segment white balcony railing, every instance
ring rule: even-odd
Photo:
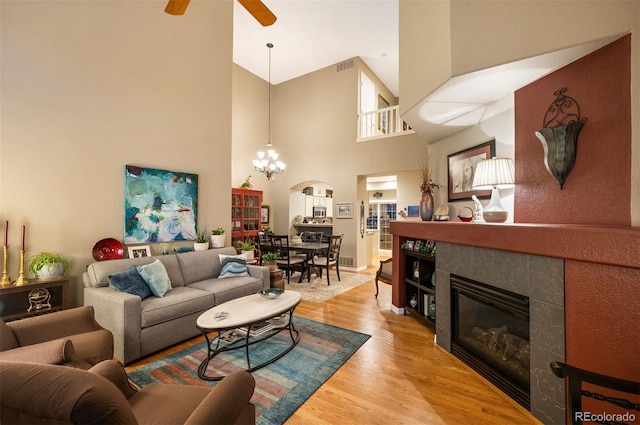
[[[402,133],[412,133],[413,131],[402,119],[399,114],[399,107],[397,105],[360,114],[358,118],[358,140],[393,136]]]

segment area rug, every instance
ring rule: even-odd
[[[298,271],[291,278],[290,283],[287,287],[285,276],[285,289],[288,289],[300,292],[303,300],[320,303],[332,298],[374,279],[375,276],[341,271],[340,275],[341,279],[339,282],[335,271],[331,270],[330,281],[330,285],[327,285],[326,270],[320,278],[313,274],[309,283],[305,277],[301,283],[297,283],[300,275]]]
[[[300,317],[294,316],[294,325],[300,333],[300,340],[296,347],[279,360],[252,373],[256,381],[256,388],[251,402],[256,406],[256,423],[262,425],[281,424],[288,418],[368,340],[369,335],[321,323]],[[205,386],[209,385],[216,386],[215,382],[203,381],[197,377],[197,368],[208,353],[203,342],[129,372],[128,377],[138,385],[142,387],[150,383],[183,384]],[[212,375],[245,369],[246,361],[244,349],[240,349],[223,353],[211,361],[207,374]],[[251,357],[252,364],[259,364],[275,351],[279,352],[291,342],[288,332],[282,332],[272,338],[252,346]]]

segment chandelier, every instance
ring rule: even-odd
[[[285,169],[286,164],[278,160],[278,153],[273,149],[268,149],[265,156],[265,151],[258,151],[258,159],[254,159],[253,162],[254,169],[262,173],[264,173],[269,181],[275,180],[275,175],[283,173]],[[268,106],[268,140],[267,147],[272,147],[270,136],[271,134],[271,50],[273,46],[272,42],[265,45],[269,48],[269,62],[268,85],[269,89]]]

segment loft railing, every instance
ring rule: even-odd
[[[413,131],[402,119],[399,114],[399,105],[389,107],[360,114],[358,118],[358,140],[394,136],[403,133],[413,133]]]

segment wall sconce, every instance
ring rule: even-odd
[[[549,107],[544,117],[543,127],[539,132],[535,132],[536,137],[541,141],[544,149],[544,160],[545,166],[549,172],[557,181],[562,189],[566,179],[572,170],[576,157],[577,137],[588,118],[581,118],[578,104],[574,99],[564,95],[568,88],[564,87],[554,93],[556,97]]]

